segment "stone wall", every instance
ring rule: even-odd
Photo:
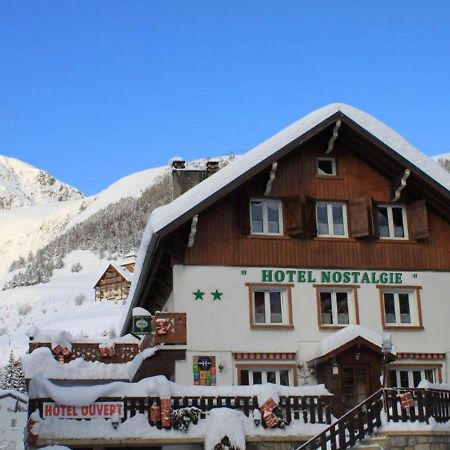
[[[291,450],[296,448],[301,445],[301,441],[291,441],[293,442],[285,441],[279,441],[275,442],[246,442],[246,450]],[[448,450],[450,450],[450,446],[449,448]]]
[[[387,440],[383,450],[450,450],[450,434],[441,434],[434,432],[436,433],[400,435],[387,435]]]

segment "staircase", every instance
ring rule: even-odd
[[[374,435],[374,431],[382,425],[382,412],[384,407],[386,412],[386,421],[398,423],[418,422],[429,423],[429,419],[433,418],[436,422],[442,423],[450,421],[450,391],[433,389],[389,389],[379,390],[341,417],[323,431],[295,450],[354,450],[358,449],[375,450],[384,450],[387,446],[387,438],[382,435]]]

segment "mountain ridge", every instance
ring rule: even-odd
[[[4,210],[30,206],[36,206],[63,201],[80,199],[85,196],[77,189],[69,185],[58,180],[47,172],[15,158],[9,157],[4,155],[0,155],[0,210]]]

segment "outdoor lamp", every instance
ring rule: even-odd
[[[261,422],[262,418],[261,413],[259,409],[255,408],[253,411],[253,419],[255,426],[259,426]]]
[[[382,343],[382,351],[385,355],[392,352],[393,347],[393,343],[391,339],[390,335],[386,335],[383,340]]]
[[[120,423],[120,418],[118,413],[114,413],[112,416],[111,420],[113,428],[116,429],[117,429]]]

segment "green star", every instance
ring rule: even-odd
[[[222,301],[221,297],[223,294],[224,293],[220,292],[216,289],[213,293],[212,291],[211,294],[213,297],[213,301],[218,300]]]
[[[195,297],[194,301],[195,300],[203,300],[203,297],[205,293],[200,291],[200,289],[197,289],[197,291],[193,292],[193,294]]]

